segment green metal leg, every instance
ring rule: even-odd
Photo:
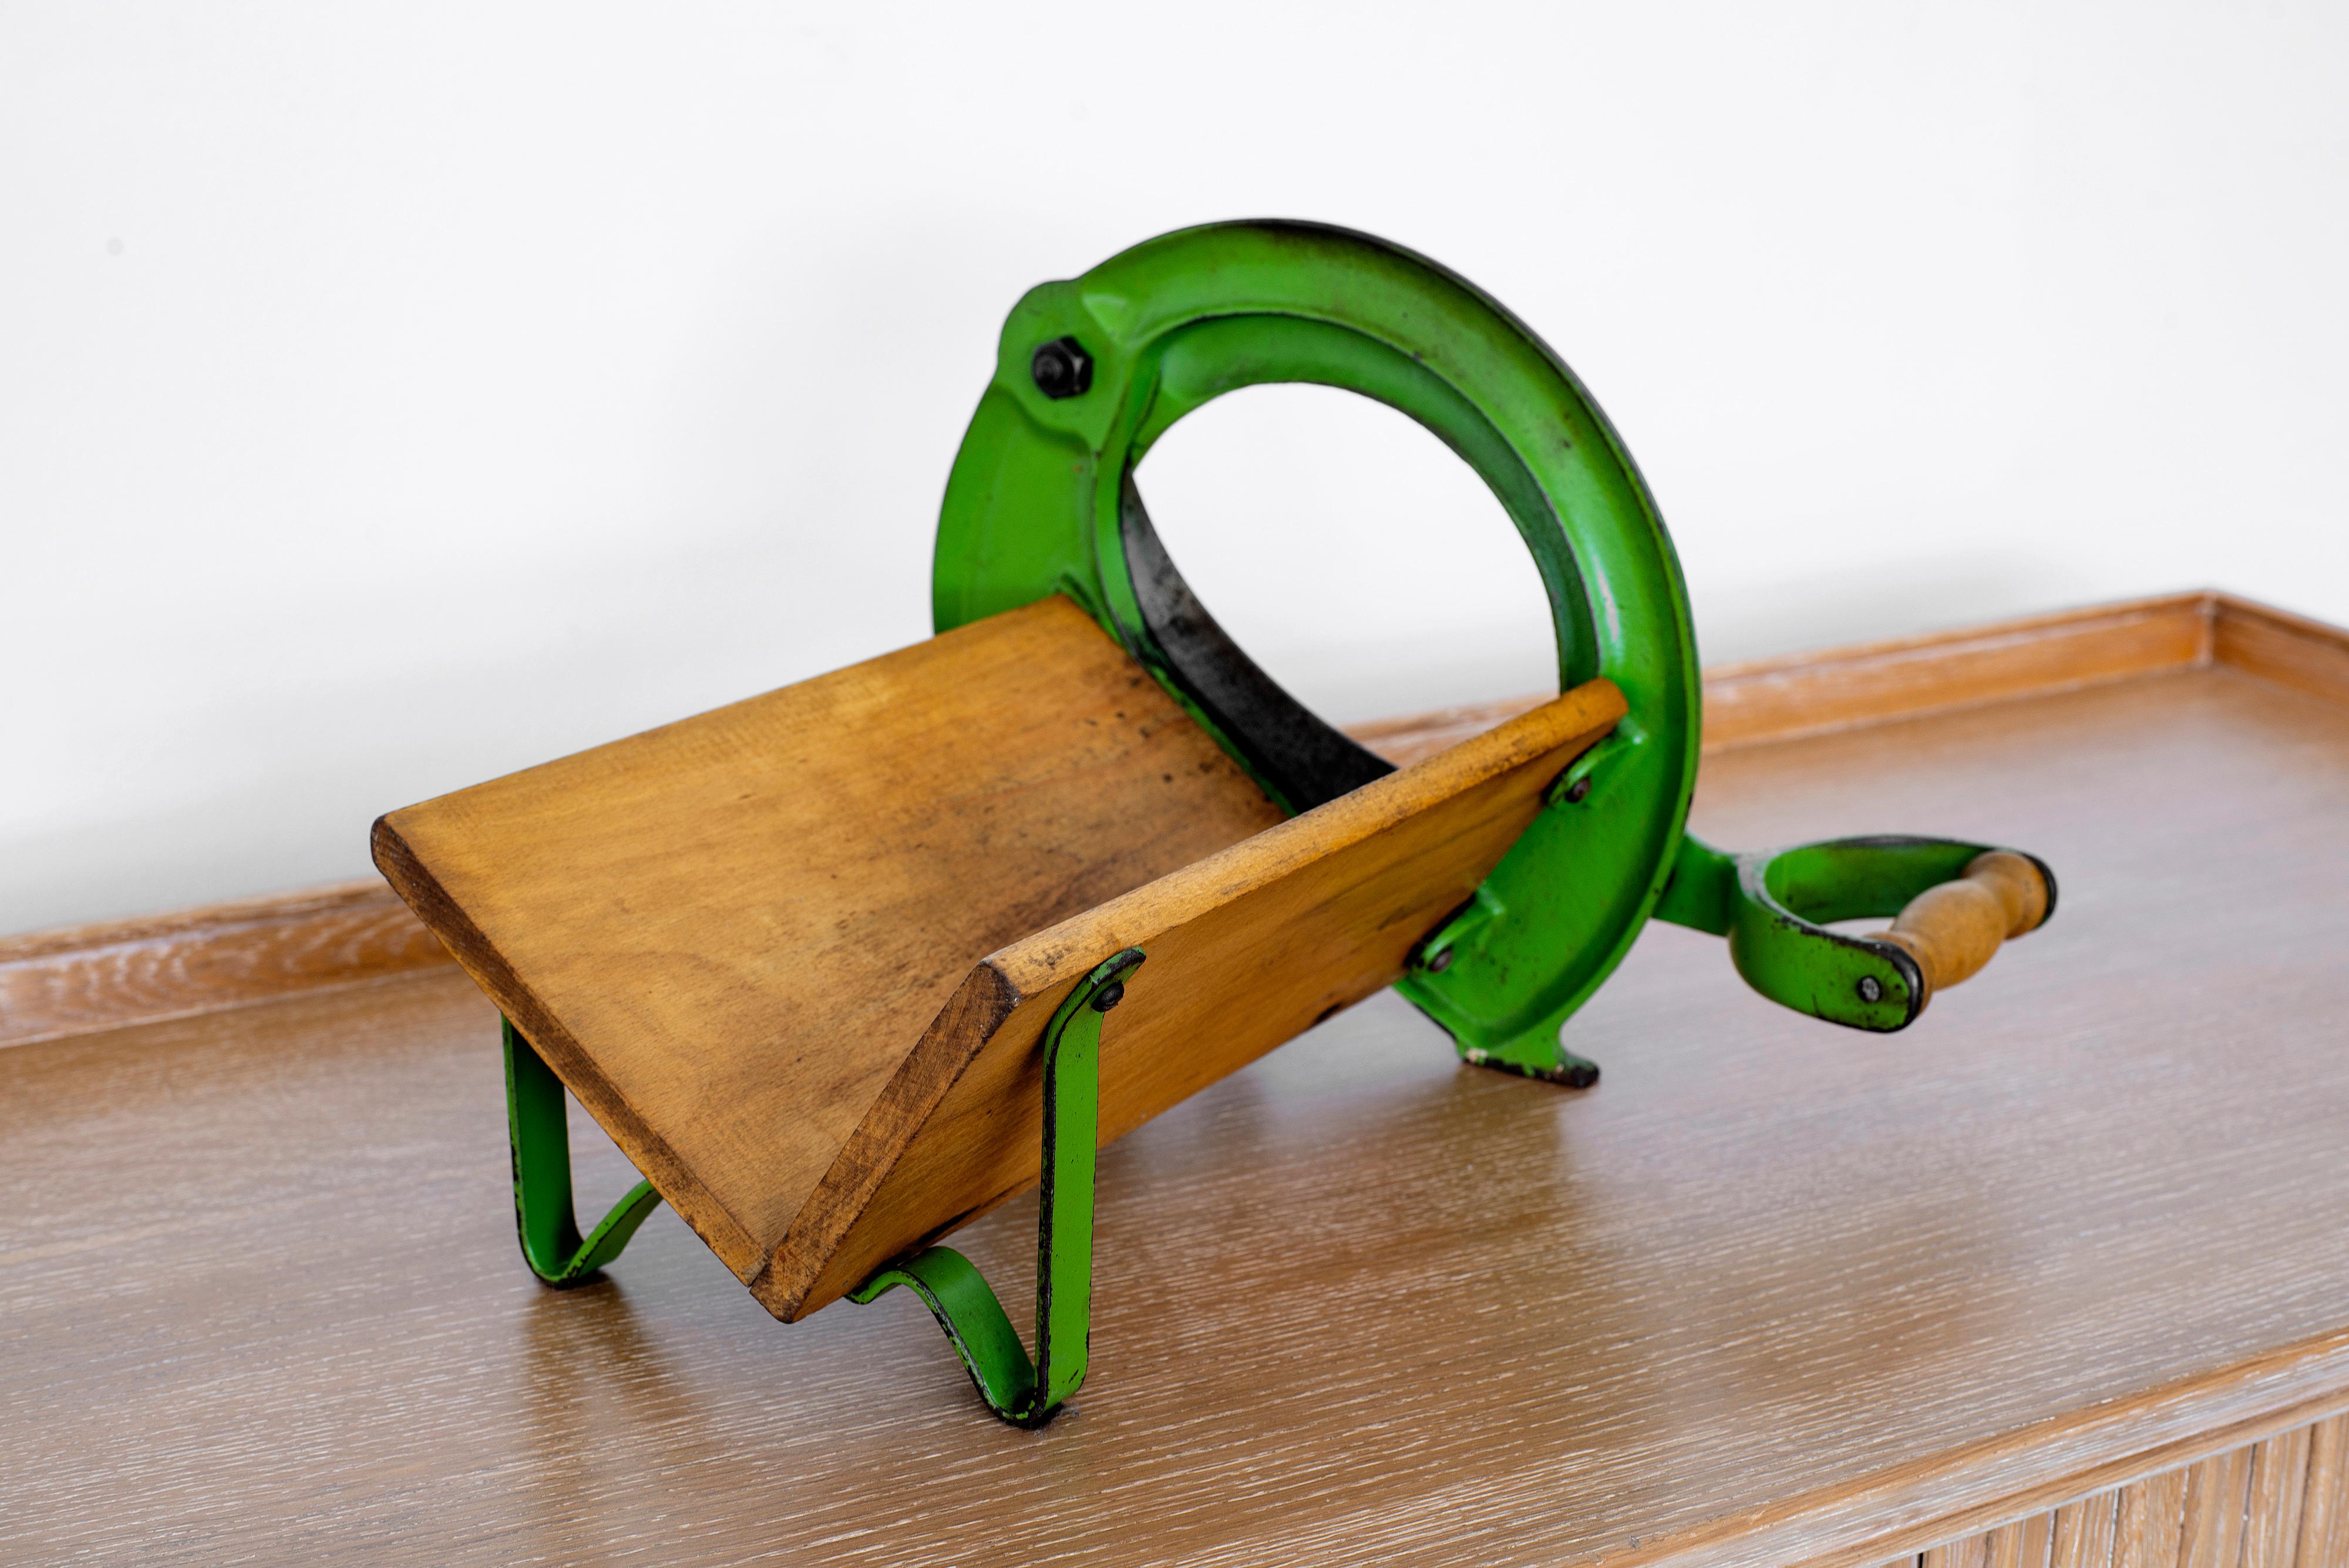
[[[1476,950],[1506,912],[1489,888],[1479,888],[1476,895],[1424,939],[1396,989],[1447,1026],[1463,1062],[1476,1066],[1558,1084],[1578,1090],[1593,1086],[1600,1078],[1600,1065],[1565,1048],[1559,1032],[1583,999],[1577,995],[1520,1033],[1503,1028],[1470,1030],[1446,1021],[1444,1012],[1427,1005],[1434,995],[1431,982],[1449,970],[1458,953]]]
[[[1598,1083],[1602,1072],[1599,1064],[1569,1051],[1556,1038],[1571,1011],[1545,1021],[1527,1035],[1493,1048],[1465,1047],[1460,1055],[1469,1064],[1586,1090]]]
[[[508,1019],[502,1022],[517,1223],[523,1252],[535,1277],[551,1287],[565,1288],[586,1282],[619,1253],[660,1200],[648,1181],[639,1181],[583,1241],[574,1216],[564,1090],[560,1081]]]
[[[1124,981],[1143,961],[1142,950],[1130,948],[1092,971],[1057,1011],[1044,1036],[1042,1151],[1037,1275],[1038,1321],[1036,1357],[1030,1361],[994,1291],[965,1256],[947,1247],[933,1247],[882,1271],[849,1294],[864,1304],[901,1285],[910,1288],[932,1312],[991,1412],[1011,1425],[1031,1429],[1043,1426],[1083,1382],[1088,1358],[1099,1083],[1099,1051],[1103,1015],[1123,999]]]

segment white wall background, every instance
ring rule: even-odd
[[[1534,322],[1594,388],[1641,462],[1676,533],[1709,659],[1785,649],[2208,583],[2349,620],[2349,5],[2319,3],[1330,5],[783,6],[40,5],[5,0],[0,44],[0,931],[366,874],[365,829],[378,811],[886,649],[926,634],[927,550],[941,483],[1019,292],[1172,226],[1239,214],[1312,216],[1383,234],[1446,260]],[[1329,391],[1243,392],[1175,431],[1142,474],[1170,546],[1250,648],[1339,719],[1539,687],[1547,654],[1532,568],[1476,483],[1401,417]]]

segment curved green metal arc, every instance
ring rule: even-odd
[[[1154,362],[1144,363],[1154,389],[1128,450],[1126,469],[1137,467],[1155,440],[1181,418],[1229,391],[1261,384],[1319,384],[1355,393],[1399,410],[1435,435],[1484,478],[1519,530],[1542,577],[1557,634],[1561,688],[1581,683],[1599,671],[1582,577],[1547,495],[1506,439],[1476,406],[1417,359],[1354,328],[1299,316],[1256,314],[1218,317],[1170,330],[1155,347]],[[1123,570],[1104,574],[1115,585]]]
[[[848,1294],[851,1301],[864,1305],[901,1285],[910,1289],[930,1311],[984,1401],[995,1414],[1015,1423],[1036,1405],[1036,1371],[996,1294],[974,1264],[953,1248],[936,1246],[878,1273]]]
[[[661,1199],[649,1182],[640,1179],[584,1239],[579,1232],[574,1213],[564,1090],[557,1077],[508,1019],[501,1019],[518,1235],[525,1262],[541,1282],[560,1289],[587,1282],[619,1254]]]
[[[1622,689],[1631,710],[1608,772],[1584,801],[1546,811],[1485,882],[1473,928],[1448,932],[1448,968],[1408,975],[1399,989],[1447,1027],[1471,1059],[1546,1075],[1566,1064],[1556,1030],[1627,952],[1669,874],[1695,770],[1700,698],[1693,638],[1676,560],[1660,518],[1619,438],[1556,354],[1513,316],[1456,275],[1409,252],[1345,230],[1260,222],[1181,231],[1123,252],[1077,279],[1032,289],[1006,321],[995,379],[975,416],[943,506],[933,594],[940,629],[1065,590],[1152,663],[1118,539],[1118,486],[1140,453],[1181,415],[1224,390],[1274,379],[1321,380],[1385,400],[1435,430],[1492,484],[1526,536],[1550,591],[1566,680],[1596,670]],[[1035,345],[1073,336],[1096,359],[1091,392],[1055,401],[1033,387],[1026,365]]]
[[[1599,669],[1581,577],[1550,503],[1516,453],[1476,407],[1416,359],[1350,327],[1299,316],[1252,312],[1216,317],[1173,327],[1136,358],[1131,400],[1141,412],[1125,446],[1121,472],[1131,475],[1155,440],[1181,418],[1224,393],[1258,384],[1319,384],[1355,393],[1395,409],[1430,431],[1485,478],[1526,541],[1545,587],[1557,635],[1560,689],[1588,680]],[[1093,546],[1105,612],[1097,616],[1286,810],[1297,806],[1207,709],[1187,691],[1165,650],[1157,646],[1133,587],[1133,570],[1126,557],[1122,516],[1113,511],[1098,523]],[[1096,460],[1099,472],[1116,464],[1113,452]]]

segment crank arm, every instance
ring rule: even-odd
[[[2036,929],[2054,914],[2056,881],[2045,863],[2024,852],[1958,841],[1893,836],[1849,838],[1733,856],[1684,833],[1671,877],[1654,910],[1654,917],[1728,939],[1733,963],[1752,989],[1786,1007],[1851,1027],[1888,1033],[1904,1028],[1922,1012],[1935,991],[1961,982],[1985,964],[2002,941]],[[1855,937],[1826,929],[1831,922],[1897,916],[1890,929]]]

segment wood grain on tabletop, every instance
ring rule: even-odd
[[[1371,999],[1128,1135],[1102,1156],[1092,1378],[1060,1422],[1026,1436],[987,1416],[928,1316],[905,1293],[779,1326],[666,1211],[596,1286],[543,1292],[515,1258],[493,1009],[450,972],[0,1052],[0,1305],[12,1332],[0,1368],[0,1560],[191,1562],[1675,1563],[1878,1563],[2323,1417],[2349,1403],[2349,1054],[2340,1048],[2349,1005],[2349,713],[2226,670],[2198,670],[1712,757],[1699,787],[1695,828],[1728,846],[1871,831],[1920,831],[2016,844],[2046,857],[2064,881],[2060,912],[1898,1037],[1843,1032],[1771,1006],[1740,984],[1717,940],[1654,925],[1570,1033],[1607,1075],[1585,1095],[1458,1066],[1441,1033],[1390,994]],[[962,1245],[1016,1304],[1032,1271],[1034,1203],[1019,1199],[962,1232]],[[628,1175],[608,1145],[582,1154],[583,1204],[617,1194]]]

